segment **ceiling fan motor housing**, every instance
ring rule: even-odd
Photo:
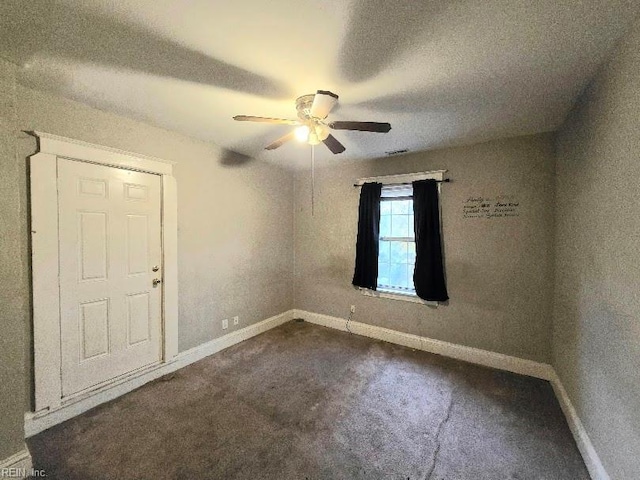
[[[312,116],[312,107],[316,102],[316,112],[328,112],[332,108],[336,101],[338,95],[332,94],[328,97],[328,101],[325,102],[325,95],[319,95],[323,91],[318,91],[318,94],[309,94],[301,96],[296,99],[296,107],[299,118],[304,122],[308,129],[307,143],[313,145],[317,145],[326,139],[329,135],[329,128],[321,122],[327,116],[320,118]],[[318,101],[322,105],[317,105]]]
[[[311,118],[311,109],[316,94],[308,94],[298,97],[296,100],[296,108],[298,113],[298,117],[302,120],[306,121]]]

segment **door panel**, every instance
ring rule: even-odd
[[[80,329],[81,333],[80,338],[82,345],[80,360],[81,362],[95,357],[101,355],[108,354],[109,350],[109,323],[108,298],[80,304]]]
[[[107,272],[107,212],[78,212],[79,253],[80,257],[79,266],[80,268],[79,277],[81,281],[90,280],[106,280]]]
[[[150,310],[149,305],[150,301],[148,292],[133,294],[127,296],[127,313],[128,335],[128,346],[132,346],[141,342],[149,340],[150,328]]]
[[[161,360],[161,316],[162,284],[153,287],[153,278],[161,278],[162,271],[153,272],[153,266],[161,267],[161,176],[58,158],[60,285],[62,373],[63,397],[77,393],[119,376]]]

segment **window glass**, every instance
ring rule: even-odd
[[[379,233],[380,237],[387,237],[391,236],[391,214],[381,214],[380,221],[380,231]],[[384,201],[382,204],[387,204],[392,203]]]
[[[407,263],[408,253],[407,242],[403,241],[391,241],[391,263],[397,263],[395,264],[403,263]]]
[[[408,245],[408,264],[415,264],[415,255],[416,257],[415,248],[415,242],[408,242],[407,247]]]
[[[408,237],[409,235],[408,221],[409,217],[408,215],[400,214],[394,215],[389,216],[391,217],[391,237]],[[391,204],[396,203],[394,202],[390,202]]]
[[[412,200],[395,200],[391,202],[391,213],[394,215],[409,215],[410,206],[412,209]]]
[[[413,211],[412,188],[383,188],[383,192],[381,204],[379,256],[378,269],[378,289],[409,294],[415,294],[413,283],[413,274],[415,262],[414,222]]]
[[[390,285],[390,280],[389,276],[390,270],[390,264],[387,262],[381,262],[378,266],[378,285]]]
[[[407,279],[407,264],[405,263],[401,264],[391,264],[390,267],[390,275],[389,273],[390,283],[392,286],[405,289],[408,288]]]
[[[391,242],[382,240],[379,243],[379,263],[389,263],[390,261],[390,248]]]

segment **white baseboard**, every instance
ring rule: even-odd
[[[610,480],[584,428],[555,370],[551,365],[480,349],[455,344],[447,342],[400,332],[380,327],[352,321],[349,325],[349,329],[352,333],[409,347],[417,350],[421,350],[472,363],[550,381],[590,475],[593,480]],[[293,310],[293,318],[301,318],[309,322],[347,332],[346,319],[300,310]]]
[[[555,375],[551,365],[489,351],[397,331],[353,321],[348,324],[352,333],[389,342],[472,363],[546,380],[550,380]],[[294,318],[302,318],[311,323],[321,325],[340,330],[346,331],[346,319],[299,310],[294,310]]]
[[[74,417],[95,407],[136,389],[149,382],[168,374],[252,337],[258,335],[289,321],[293,318],[293,309],[283,313],[230,333],[201,345],[180,353],[169,362],[163,363],[142,371],[135,375],[106,386],[92,394],[79,398],[70,400],[54,411],[32,412],[25,414],[25,434],[27,438]]]
[[[603,465],[567,393],[557,373],[554,371],[550,382],[554,390],[580,452],[584,460],[592,480],[611,480]]]
[[[32,459],[29,451],[26,445],[25,445],[23,450],[3,460],[0,460],[0,478],[25,478],[32,474]]]

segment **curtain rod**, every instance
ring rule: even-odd
[[[401,182],[397,183],[386,183],[383,185],[410,185],[413,183],[411,182]],[[433,180],[437,183],[447,183],[451,182],[451,181],[448,177],[447,179],[439,180]],[[366,183],[370,183],[369,182],[365,182],[361,184],[355,183],[352,185],[355,187],[360,187]]]

